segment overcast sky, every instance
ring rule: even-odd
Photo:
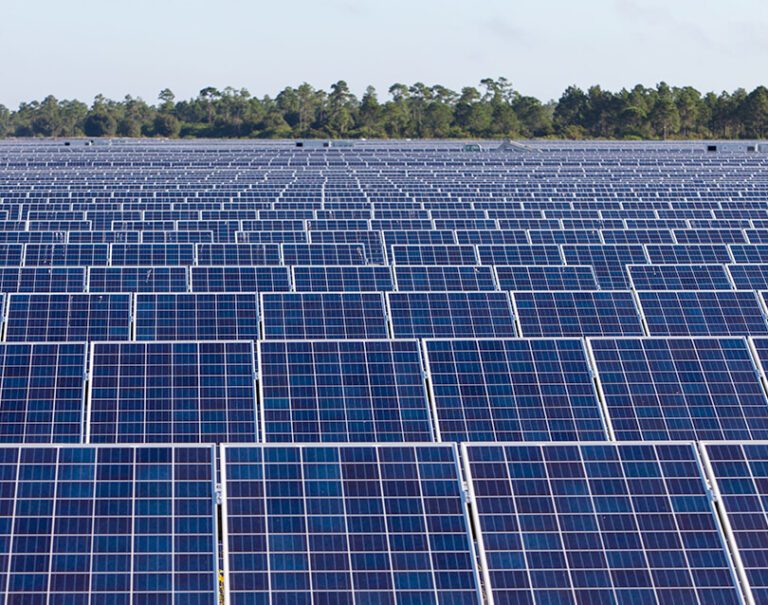
[[[768,84],[768,0],[272,0],[129,0],[0,0],[0,103],[15,108],[23,100],[39,99],[48,94],[90,102],[97,93],[118,99],[129,93],[154,103],[161,88],[170,87],[178,98],[189,98],[205,86],[247,88],[254,96],[273,95],[286,86],[305,82],[325,89],[341,78],[359,95],[369,83],[376,86],[382,99],[392,82],[442,84],[457,90],[487,77],[507,76],[517,90],[546,100],[557,97],[570,83],[585,87],[595,83],[612,90],[640,83],[651,86],[660,81],[717,91]]]

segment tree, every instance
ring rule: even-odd
[[[163,113],[159,113],[154,120],[154,131],[157,136],[173,138],[179,135],[181,128],[181,124],[175,116]]]
[[[754,138],[765,138],[768,134],[768,89],[763,86],[759,86],[752,91],[747,97],[743,105],[743,111],[742,120],[745,126],[747,136]]]
[[[84,131],[87,136],[94,137],[111,136],[116,133],[117,125],[115,118],[104,110],[98,110],[90,113],[85,120],[83,126]]]

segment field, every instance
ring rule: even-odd
[[[768,152],[753,142],[533,142],[503,146],[442,141],[323,143],[265,142],[65,141],[0,141],[0,512],[0,593],[6,603],[86,605],[157,604],[310,605],[353,604],[768,603]]]

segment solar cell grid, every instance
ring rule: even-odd
[[[494,267],[499,288],[506,291],[525,291],[542,290],[547,291],[570,290],[598,290],[598,285],[592,267],[588,266],[498,266]]]
[[[629,265],[627,269],[633,289],[638,290],[699,290],[731,289],[731,283],[724,267],[720,265],[660,265]]]
[[[630,264],[642,264],[648,262],[642,245],[562,245],[562,251],[567,265],[587,265],[592,266],[599,285],[602,289],[626,289],[630,287],[629,280],[625,267]]]
[[[255,384],[255,362],[252,342],[133,342],[129,343],[94,343],[92,347],[88,437],[89,443],[189,443],[256,442],[259,438],[259,421],[256,407]]]
[[[698,291],[641,291],[637,293],[639,303],[649,334],[657,336],[697,336],[760,335],[768,333],[764,312],[757,297],[756,293],[747,291],[700,290]]]
[[[766,573],[765,552],[768,535],[766,531],[766,479],[766,464],[768,460],[768,444],[762,442],[702,443],[702,453],[722,515],[735,561],[743,571],[743,587],[750,598],[749,602],[762,603],[768,599],[768,577]]]
[[[28,266],[105,266],[109,264],[109,244],[43,244],[31,243],[25,245],[24,264]],[[18,261],[17,266],[23,264]]]
[[[199,267],[195,266],[190,268],[192,292],[206,293],[211,292],[257,292],[290,291],[291,287],[290,267],[270,266],[261,267],[251,266],[226,266],[222,267],[210,266]]]
[[[407,266],[395,266],[393,269],[398,291],[484,291],[497,290],[492,268],[487,266],[459,266],[437,265],[423,266],[409,265]]]
[[[282,256],[284,265],[365,265],[367,261],[364,245],[359,243],[325,243],[291,244],[282,244]]]
[[[576,339],[549,340],[539,339],[514,340],[426,340],[424,344],[429,380],[439,436],[444,441],[600,441],[608,439],[583,343]]]
[[[211,447],[189,447],[29,446],[21,448],[0,447],[0,464],[4,488],[0,501],[5,512],[2,533],[5,564],[0,593],[6,603],[73,603],[114,604],[183,602],[192,605],[211,605],[217,596],[215,499],[213,473],[213,452]]]
[[[24,294],[18,293],[9,295],[6,317],[5,340],[11,342],[46,342],[106,340],[129,340],[131,323],[131,296],[127,294]]]
[[[596,367],[598,381],[606,404],[613,433],[617,440],[704,440],[759,439],[768,437],[768,403],[746,341],[742,338],[647,338],[643,339],[589,339],[589,345]]]
[[[362,293],[265,293],[261,295],[261,305],[264,339],[340,339],[389,338],[386,312],[382,293]]]
[[[259,343],[259,369],[264,441],[269,442],[326,442],[330,443],[399,442],[428,442],[434,440],[418,341],[349,341],[263,341]]]
[[[499,292],[395,292],[386,294],[394,338],[487,337],[512,337],[516,335],[515,324],[510,301],[507,293]]]
[[[180,292],[186,292],[188,288],[187,268],[183,267],[177,267],[148,266],[142,267],[88,267],[88,291],[94,293],[125,292],[129,293]]]
[[[393,245],[391,249],[392,253],[392,264],[397,265],[474,265],[478,264],[475,247],[471,245]]]
[[[384,266],[296,266],[292,267],[294,288],[298,292],[381,292],[390,291],[395,289],[390,267]]]
[[[55,292],[72,293],[80,293],[85,291],[85,267],[0,267],[0,292],[7,293],[51,293]]]
[[[454,448],[435,444],[384,446],[225,446],[222,451],[224,503],[226,599],[235,605],[250,603],[425,603],[478,604],[481,598]]]
[[[3,343],[0,347],[0,400],[2,404],[0,411],[0,443],[77,443],[83,441],[84,431],[83,417],[85,401],[86,345],[81,343],[51,344]]]
[[[480,264],[487,265],[564,265],[559,246],[555,245],[493,245],[489,246],[479,245],[477,249]]]
[[[689,444],[463,444],[463,458],[469,483],[485,583],[494,603],[741,603],[736,578],[693,445]]]
[[[254,293],[196,293],[174,294],[150,294],[138,293],[136,297],[136,340],[253,340],[259,339],[258,295]]]
[[[512,294],[516,316],[523,336],[532,337],[570,337],[644,335],[640,316],[631,292],[621,291],[534,291],[532,292],[516,292]]]

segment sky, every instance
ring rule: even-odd
[[[0,103],[10,107],[51,94],[60,99],[76,98],[90,103],[97,93],[116,100],[130,94],[154,103],[160,90],[169,87],[179,100],[194,97],[204,86],[245,88],[258,97],[306,82],[323,89],[343,78],[357,95],[373,84],[383,100],[393,82],[442,84],[457,91],[486,77],[507,77],[519,92],[545,100],[556,99],[569,84],[585,88],[596,83],[609,90],[666,82],[673,85],[691,85],[702,91],[748,89],[768,82],[768,0],[377,0],[161,0],[0,0]]]

